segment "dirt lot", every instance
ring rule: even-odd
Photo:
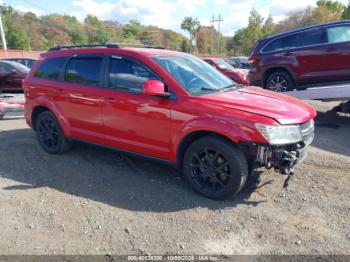
[[[209,200],[194,193],[174,170],[168,167],[98,148],[81,144],[76,145],[73,150],[62,156],[48,155],[40,149],[33,131],[26,126],[24,120],[0,120],[0,254],[163,254],[167,253],[200,254],[350,254],[350,118],[325,112],[332,104],[314,103],[319,111],[317,122],[316,139],[309,151],[309,158],[299,167],[287,190],[282,188],[284,178],[271,171],[265,171],[259,176],[251,177],[246,188],[236,199],[223,202]]]

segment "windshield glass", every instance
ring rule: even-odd
[[[30,70],[29,68],[19,63],[11,61],[6,61],[6,63],[7,63],[13,67],[20,72],[24,73],[28,73]]]
[[[228,63],[221,59],[216,59],[215,61],[218,66],[222,69],[234,69],[234,67],[233,67]]]
[[[192,95],[199,95],[212,92],[216,92],[221,91],[225,89],[237,87],[235,83],[227,77],[202,60],[196,57],[189,55],[185,55],[183,56],[171,56],[167,57],[163,56],[153,57],[154,60],[164,69],[185,89]]]

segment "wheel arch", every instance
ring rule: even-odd
[[[44,98],[41,98],[37,100],[33,106],[33,109],[30,115],[31,125],[34,130],[35,130],[35,122],[40,113],[47,111],[49,111],[53,113],[57,119],[63,130],[65,136],[68,137],[70,136],[70,125],[68,121],[64,116],[60,109],[57,107],[55,103],[49,100]]]
[[[199,139],[205,136],[214,136],[222,138],[234,144],[234,141],[227,136],[223,134],[214,131],[206,130],[198,130],[191,132],[183,137],[179,144],[177,148],[176,157],[176,165],[180,170],[182,167],[184,155],[189,146],[194,142]]]

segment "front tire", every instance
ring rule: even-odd
[[[65,152],[70,149],[71,145],[70,141],[65,137],[62,129],[57,119],[53,113],[49,111],[45,111],[40,113],[37,119],[35,124],[37,136],[39,143],[44,150],[48,153],[53,154],[60,154]]]
[[[269,90],[277,92],[281,92],[292,91],[294,87],[294,84],[292,79],[288,73],[281,71],[276,71],[278,72],[273,72],[273,73],[269,75],[266,81],[265,88]]]
[[[212,199],[221,200],[226,199],[235,195],[242,189],[247,179],[248,173],[248,166],[246,158],[243,153],[230,142],[220,137],[206,136],[192,143],[187,150],[185,154],[183,164],[184,176],[187,181],[195,191],[203,195]]]

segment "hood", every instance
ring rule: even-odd
[[[228,73],[230,73],[242,75],[246,74],[245,72],[240,69],[236,69],[236,68],[234,69],[224,69],[222,70]]]
[[[316,112],[313,107],[301,101],[283,94],[268,91],[258,87],[248,87],[227,92],[221,92],[203,96],[200,96],[201,99],[207,100],[207,102],[212,103],[218,106],[244,111],[268,117],[273,119],[281,124],[301,124],[315,118]]]

